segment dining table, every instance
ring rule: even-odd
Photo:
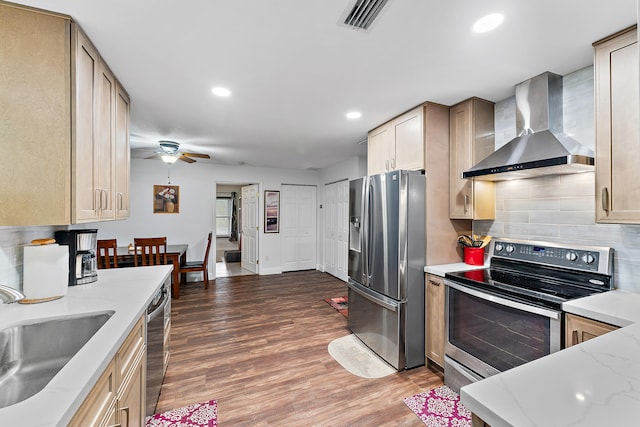
[[[166,246],[166,256],[169,262],[173,263],[172,280],[172,298],[177,299],[179,298],[179,287],[180,283],[179,270],[180,265],[186,262],[186,253],[188,248],[188,244],[171,244]],[[129,250],[128,246],[118,246],[117,249],[118,264],[133,265],[135,252]]]

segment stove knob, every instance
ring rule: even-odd
[[[509,244],[506,247],[506,249],[507,253],[511,253],[514,252],[515,248],[513,245]]]
[[[572,262],[576,261],[578,257],[578,256],[575,252],[571,251],[572,252],[567,252],[566,257],[566,259]]]
[[[583,262],[587,263],[585,264],[590,264],[594,263],[595,259],[595,257],[591,254],[584,254],[582,258]]]
[[[502,243],[496,243],[495,248],[495,252],[500,252],[503,250],[503,246]]]

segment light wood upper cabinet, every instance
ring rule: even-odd
[[[73,181],[74,191],[73,222],[84,222],[98,220],[97,200],[98,176],[96,172],[98,160],[94,144],[95,128],[95,106],[98,105],[99,87],[96,83],[100,81],[99,54],[82,31],[74,31],[72,37],[74,41],[75,52],[72,70],[72,79],[75,83],[74,100],[74,137],[75,143],[72,148]]]
[[[130,213],[129,201],[130,175],[130,97],[117,80],[116,82],[115,115],[115,153],[114,172],[115,176],[114,201],[115,215],[116,219],[128,218]]]
[[[369,132],[368,139],[368,174],[372,175],[400,169],[411,170],[417,170],[424,169],[424,161],[423,106],[421,105],[405,113]]]
[[[129,180],[128,145],[128,134],[123,136],[123,131],[128,133],[129,98],[87,37],[77,26],[72,26],[72,41],[75,37],[75,80],[77,88],[73,101],[77,131],[72,159],[74,167],[74,199],[77,206],[72,211],[72,222],[77,223],[115,219],[128,217],[128,209],[119,211],[118,206],[129,205],[122,198],[128,195],[128,185],[123,182]],[[127,191],[118,193],[116,184],[126,187]],[[123,158],[122,166],[117,168],[119,157]]]
[[[126,169],[126,178],[119,178],[125,167],[116,170],[116,93],[117,81],[91,43],[69,16],[0,1],[0,37],[3,41],[0,45],[0,97],[0,111],[4,124],[0,129],[0,140],[10,143],[10,154],[0,160],[0,179],[11,184],[3,197],[3,208],[0,212],[0,225],[61,225],[96,221],[116,218],[116,182],[130,179]],[[121,217],[128,215],[128,184],[124,186],[127,190],[123,195]],[[121,119],[128,127],[128,117]]]
[[[426,307],[425,314],[425,351],[426,357],[440,366],[444,367],[445,322],[445,288],[443,278],[430,274],[425,274],[425,288]]]
[[[70,221],[71,201],[71,159],[70,152],[71,130],[69,120],[71,116],[70,103],[71,90],[69,81],[71,57],[70,34],[70,20],[63,16],[35,12],[31,9],[0,3],[0,80],[0,136],[5,152],[0,161],[0,182],[4,183],[3,202],[0,211],[0,225],[66,224]]]
[[[424,139],[423,128],[424,116],[423,107],[422,105],[397,118],[392,122],[395,140],[395,158],[392,166],[394,170],[417,170],[424,169]]]
[[[493,182],[467,179],[462,179],[462,173],[486,157],[494,151],[494,103],[477,98],[471,98],[450,108],[450,219],[495,219],[495,187]]]
[[[618,329],[618,327],[573,314],[567,313],[565,316],[565,347],[568,347],[579,344],[593,338]]]
[[[367,149],[368,153],[368,174],[373,175],[389,171],[389,164],[394,155],[395,147],[393,140],[391,123],[387,123],[369,132],[368,139],[368,145]]]
[[[596,143],[596,221],[603,223],[640,223],[640,167],[640,143],[639,124],[640,114],[639,101],[640,80],[637,34],[636,27],[630,28],[594,44]]]

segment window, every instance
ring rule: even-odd
[[[231,233],[232,198],[216,198],[216,237],[230,237]]]

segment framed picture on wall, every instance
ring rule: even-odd
[[[179,213],[179,186],[165,185],[153,185],[153,213],[170,213],[175,214]]]
[[[264,233],[279,233],[279,201],[280,203],[279,191],[265,190],[265,224]]]

